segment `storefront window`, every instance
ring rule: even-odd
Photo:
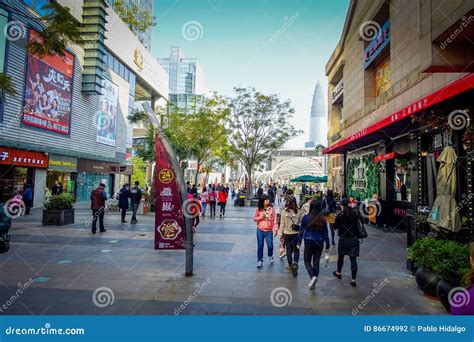
[[[395,164],[394,185],[395,189],[394,194],[394,199],[398,201],[406,201],[411,202],[411,177],[409,163],[409,159],[395,159]]]
[[[28,181],[28,168],[19,167],[5,166],[1,165],[0,168],[0,188],[3,196],[2,200],[6,201],[14,196],[23,190]]]

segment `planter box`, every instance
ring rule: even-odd
[[[60,226],[74,223],[74,208],[70,209],[60,210],[50,210],[44,209],[43,212],[42,221],[42,225],[53,225]]]
[[[244,205],[247,206],[251,206],[251,200],[247,200],[247,198],[244,202]]]

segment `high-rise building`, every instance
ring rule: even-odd
[[[148,11],[152,16],[153,14],[154,0],[122,0],[124,6],[130,7],[134,5],[137,8]],[[138,34],[138,38],[149,51],[151,47],[151,33],[152,29],[150,27],[146,32]],[[107,0],[110,5],[114,8],[115,4],[118,0]]]
[[[204,103],[204,99],[209,93],[204,84],[204,73],[202,68],[198,62],[197,58],[186,58],[179,47],[171,47],[169,58],[159,58],[158,61],[164,69],[169,75],[169,102],[174,105],[185,113],[192,113]]]
[[[314,147],[318,145],[326,145],[327,141],[327,114],[322,91],[322,88],[319,81],[318,81],[315,87],[313,97],[311,110],[310,119],[309,142],[305,143],[305,147]]]

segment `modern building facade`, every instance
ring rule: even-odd
[[[440,0],[424,1],[409,1],[397,0],[388,2],[380,0],[362,1],[351,0],[341,38],[327,64],[329,122],[328,145],[324,152],[329,155],[329,188],[363,200],[379,197],[382,223],[399,228],[410,227],[409,241],[427,230],[426,216],[432,208],[436,197],[436,173],[440,164],[437,160],[446,145],[453,147],[456,153],[456,201],[461,204],[459,214],[464,220],[463,228],[472,227],[473,210],[472,195],[473,172],[472,167],[472,119],[474,87],[474,47],[474,11],[471,0],[449,2]]]
[[[78,201],[89,200],[90,191],[101,182],[105,182],[110,196],[114,194],[122,184],[128,181],[131,174],[132,126],[127,119],[137,101],[148,101],[155,103],[159,98],[168,99],[168,76],[156,60],[107,4],[105,0],[60,0],[58,4],[69,7],[78,25],[83,24],[83,36],[86,42],[83,46],[69,46],[64,57],[48,56],[41,58],[28,52],[25,45],[29,40],[36,39],[39,31],[43,29],[38,13],[40,1],[26,1],[0,2],[0,11],[8,20],[0,21],[2,33],[6,26],[16,25],[20,32],[18,36],[1,35],[0,40],[0,51],[6,52],[2,56],[1,71],[11,77],[16,94],[1,94],[0,129],[0,187],[2,198],[6,200],[28,183],[34,190],[34,206],[42,207],[46,192],[50,192],[55,181],[62,182],[63,190],[75,194]]]
[[[305,143],[305,147],[309,148],[314,147],[318,145],[326,146],[327,128],[327,114],[326,107],[323,95],[323,91],[320,82],[318,81],[315,87],[313,96],[310,116],[310,120],[309,141]]]
[[[153,16],[154,4],[154,0],[122,0],[124,5],[129,7],[135,6],[135,7],[148,12]],[[151,49],[151,33],[152,29],[151,28],[143,33],[141,33],[137,36],[145,48],[149,50]],[[117,0],[107,0],[110,6],[113,8]]]
[[[202,106],[209,93],[205,86],[204,77],[204,72],[201,66],[198,62],[197,58],[186,58],[180,47],[170,47],[170,58],[159,58],[158,61],[169,75],[169,87],[170,95],[169,97],[170,103],[185,113],[193,113],[198,108]]]

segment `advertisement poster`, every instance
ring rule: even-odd
[[[35,55],[28,53],[24,99],[22,119],[22,124],[36,127],[50,131],[59,133],[69,135],[70,131],[72,92],[72,88],[74,69],[74,56],[66,51],[64,58],[58,55],[46,56],[40,59]],[[39,41],[40,37],[36,31],[30,29],[29,34],[29,41]]]
[[[155,226],[155,249],[159,250],[168,249],[184,249],[185,245],[185,225],[180,194],[175,174],[173,170],[164,147],[160,140],[156,138],[155,150],[156,148],[156,193]]]
[[[102,94],[99,99],[99,108],[96,125],[97,125],[97,142],[115,147],[116,137],[116,127],[118,99],[118,86],[105,78],[102,84]]]

